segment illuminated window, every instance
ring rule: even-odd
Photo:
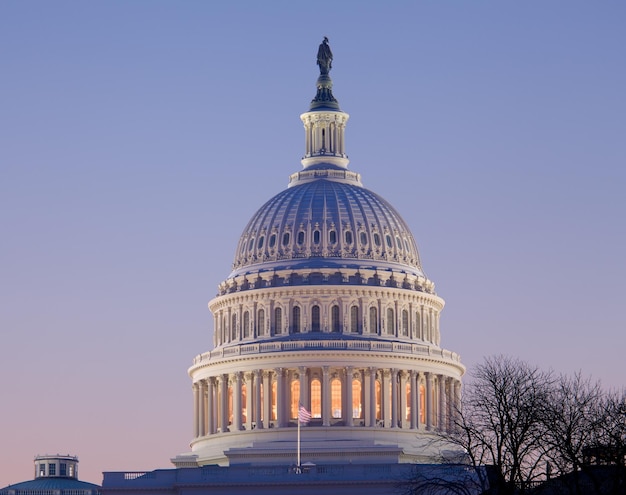
[[[353,379],[352,384],[352,418],[363,418],[362,395],[362,385],[360,380]]]
[[[377,308],[373,307],[370,307],[369,312],[369,329],[370,333],[375,334],[379,333],[378,332],[378,323]]]
[[[382,417],[382,405],[381,401],[382,397],[381,384],[379,380],[376,380],[375,385],[376,407],[376,419],[381,421]]]
[[[227,411],[228,423],[229,425],[233,423],[233,389],[230,385],[228,388],[227,395],[228,396],[227,401]]]
[[[265,421],[264,412],[264,405],[263,407],[264,401],[264,387],[263,383],[261,383],[260,390],[260,402],[261,406],[260,411],[260,417],[261,421]]]
[[[340,380],[336,378],[331,381],[331,413],[333,418],[342,418],[342,389]]]
[[[277,382],[273,380],[272,384],[271,389],[272,387],[271,394],[271,420],[276,420],[277,418]]]
[[[290,407],[291,415],[291,419],[294,419],[298,417],[299,404],[300,398],[300,384],[299,380],[293,380],[291,383],[291,409]]]
[[[351,308],[350,312],[351,316],[350,325],[350,331],[353,333],[358,333],[358,328],[359,324],[358,317],[359,317],[358,306],[353,305]]]
[[[332,332],[339,333],[340,331],[340,323],[339,306],[337,305],[333,305],[331,311],[331,326]]]
[[[410,422],[411,416],[411,388],[410,383],[407,383],[405,389],[406,404],[406,408],[405,419]]]
[[[427,423],[426,422],[426,402],[425,389],[424,385],[420,385],[419,388],[419,422],[423,424]]]
[[[242,406],[241,409],[241,421],[245,423],[247,420],[247,388],[245,383],[242,383],[241,390],[241,402],[240,402]]]
[[[300,320],[301,312],[300,307],[296,306],[293,307],[292,316],[292,329],[293,333],[300,333]]]
[[[322,414],[321,387],[321,383],[319,379],[313,379],[311,382],[311,414],[313,418],[321,418]]]
[[[311,317],[312,323],[312,331],[315,332],[319,332],[320,330],[320,306],[316,305],[312,307],[312,313]]]
[[[275,334],[279,334],[282,333],[282,309],[280,308],[275,308],[274,312]]]

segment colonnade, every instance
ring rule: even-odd
[[[297,427],[298,408],[302,404],[312,415],[310,426],[376,427],[393,429],[432,430],[449,431],[453,425],[454,416],[460,397],[461,381],[456,378],[432,372],[407,369],[347,366],[341,367],[326,366],[314,367],[301,366],[296,368],[259,369],[218,375],[196,380],[193,385],[194,407],[194,437],[244,430]]]

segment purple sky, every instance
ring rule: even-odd
[[[613,389],[626,385],[626,310],[626,3],[621,0],[597,2],[566,0],[514,2],[490,1],[323,2],[277,1],[4,1],[0,2],[0,220],[2,239],[0,246],[0,487],[32,478],[33,455],[59,452],[79,455],[81,480],[101,483],[101,471],[168,468],[170,457],[187,450],[192,434],[192,386],[186,372],[194,356],[211,348],[212,319],[206,305],[229,272],[239,235],[254,211],[287,184],[288,174],[299,170],[305,137],[299,117],[315,94],[317,45],[328,35],[334,54],[334,94],[351,117],[346,134],[351,169],[362,173],[364,184],[390,201],[413,229],[426,271],[447,303],[442,319],[442,344],[460,353],[469,368],[487,355],[505,353],[566,374],[580,370]]]

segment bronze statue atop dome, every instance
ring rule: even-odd
[[[319,66],[321,75],[328,75],[330,70],[332,66],[333,55],[329,45],[329,41],[327,37],[324,37],[323,42],[319,45],[317,57],[317,65]]]

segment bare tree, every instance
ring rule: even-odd
[[[543,427],[542,445],[549,468],[546,473],[552,477],[561,477],[562,481],[561,486],[568,491],[579,495],[588,491],[588,474],[582,472],[585,466],[585,455],[589,448],[600,443],[601,432],[606,415],[604,404],[604,394],[599,383],[584,378],[578,373],[572,377],[563,375],[554,383],[547,401],[541,410]]]
[[[454,414],[454,428],[452,433],[444,435],[445,441],[452,442],[465,451],[469,462],[490,492],[502,494],[522,494],[545,474],[545,453],[542,447],[542,411],[549,397],[554,378],[551,372],[545,372],[522,361],[504,356],[488,358],[471,373],[471,379],[465,387],[460,407]],[[480,468],[489,465],[489,471]]]

